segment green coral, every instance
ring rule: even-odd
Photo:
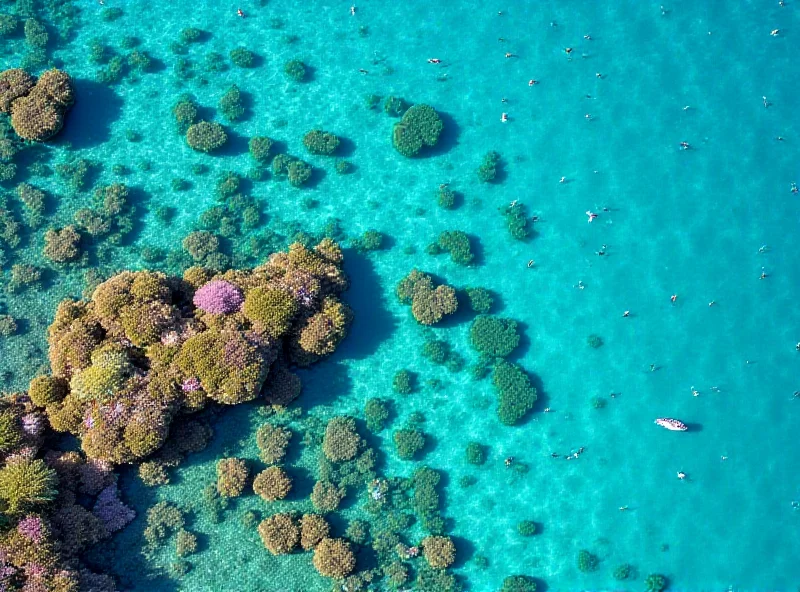
[[[409,108],[398,123],[394,124],[392,135],[393,145],[398,152],[407,157],[415,156],[425,147],[432,147],[436,145],[443,130],[444,126],[441,118],[432,106],[422,104],[417,104]]]
[[[186,140],[189,147],[196,151],[208,153],[218,149],[224,145],[227,141],[227,135],[222,125],[212,122],[202,121],[191,125],[187,129],[186,136]]]
[[[517,240],[524,240],[529,237],[530,231],[528,224],[528,216],[524,205],[515,201],[510,204],[499,209],[505,219],[506,225],[511,236]]]
[[[490,311],[494,302],[494,299],[491,292],[484,288],[479,287],[473,288],[468,287],[465,291],[469,301],[471,309],[475,312],[481,314],[488,314]]]
[[[480,181],[485,182],[493,182],[496,178],[499,164],[501,159],[500,154],[495,151],[490,151],[484,155],[483,159],[477,171],[477,174]]]
[[[255,287],[247,293],[242,309],[243,313],[248,320],[259,325],[272,337],[278,338],[288,331],[294,318],[299,310],[299,305],[292,295],[280,288],[267,288]]]
[[[537,526],[535,522],[531,520],[522,520],[517,525],[517,530],[519,534],[526,537],[533,536],[538,531]]]
[[[599,561],[598,557],[587,550],[580,550],[578,553],[576,558],[577,566],[580,571],[585,573],[595,571],[599,568]]]
[[[293,59],[286,62],[284,66],[284,72],[289,79],[299,82],[305,81],[307,70],[305,64],[300,60],[296,59]]]
[[[537,398],[537,391],[530,383],[530,379],[520,367],[502,359],[495,367],[492,374],[492,381],[498,396],[497,414],[502,424],[511,425],[518,423],[533,406]]]
[[[632,567],[628,564],[619,564],[614,570],[612,574],[613,578],[617,580],[624,580],[628,579],[633,576],[633,572]]]
[[[254,399],[258,395],[268,370],[267,359],[263,356],[257,347],[240,332],[209,330],[189,338],[182,346],[175,359],[175,363],[187,377],[196,377],[202,385],[204,391],[213,399],[224,404],[236,404]]]
[[[234,84],[223,94],[218,103],[218,107],[223,116],[227,121],[232,122],[236,121],[242,118],[245,113],[245,109],[243,105],[241,92],[238,87]]]
[[[255,66],[255,54],[243,47],[238,47],[231,51],[229,55],[233,64],[241,68],[249,68]]]
[[[425,437],[423,432],[414,428],[404,428],[394,432],[393,439],[398,457],[404,460],[411,460],[424,448],[425,442]]]
[[[126,352],[115,348],[96,349],[91,356],[92,365],[87,368],[75,373],[70,381],[70,388],[72,395],[83,401],[97,401],[102,402],[107,400],[123,389],[125,383],[132,374],[134,369]]]
[[[340,139],[335,135],[329,132],[324,131],[320,129],[316,129],[308,132],[303,136],[303,144],[311,154],[320,155],[332,155],[336,150],[340,143]]]
[[[367,428],[370,432],[377,433],[384,429],[390,415],[389,407],[386,401],[379,398],[371,398],[366,401],[364,411]]]
[[[480,315],[474,319],[470,328],[470,341],[473,348],[482,355],[494,357],[506,357],[517,347],[521,339],[517,331],[517,323],[513,320],[492,316]]]
[[[258,162],[266,162],[270,157],[270,151],[273,145],[273,141],[269,138],[265,136],[254,136],[249,141],[248,146],[251,157]]]
[[[478,442],[472,441],[467,444],[465,454],[466,459],[469,464],[478,465],[483,465],[486,460],[486,452],[484,446]]]
[[[438,247],[449,253],[452,261],[457,264],[466,266],[471,264],[475,256],[471,251],[470,239],[467,234],[462,231],[457,230],[455,231],[447,231],[440,233],[437,242]]]
[[[23,457],[7,463],[0,471],[0,497],[5,503],[9,514],[20,514],[37,508],[54,500],[57,494],[58,479],[55,471],[46,465],[43,460]]]
[[[661,592],[667,588],[668,583],[664,575],[657,574],[649,574],[645,579],[645,588],[646,592]]]
[[[537,587],[535,581],[530,577],[522,575],[513,575],[505,578],[500,592],[536,592]]]
[[[396,393],[404,395],[410,394],[413,390],[413,384],[414,376],[410,371],[403,369],[396,373],[393,378],[393,389]]]

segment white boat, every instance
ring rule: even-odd
[[[669,430],[674,431],[687,431],[689,427],[682,422],[676,419],[670,418],[657,418],[654,423]]]

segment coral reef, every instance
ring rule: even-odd
[[[579,550],[576,560],[578,569],[583,573],[596,571],[599,565],[599,561],[598,557],[587,550]]]
[[[350,574],[355,567],[355,557],[348,543],[342,539],[323,538],[319,543],[314,550],[313,563],[318,572],[322,575],[331,578],[343,578]]]
[[[434,288],[433,279],[428,275],[414,268],[404,279],[399,282],[396,288],[396,293],[401,303],[411,305],[412,314],[417,321],[424,325],[431,325],[437,323],[446,315],[454,313],[458,306],[455,290],[451,287],[446,285],[440,285]]]
[[[668,584],[666,579],[663,575],[657,574],[649,574],[645,579],[644,583],[646,592],[661,592],[666,589]]]
[[[480,181],[485,182],[492,182],[496,179],[500,160],[500,154],[494,151],[490,151],[484,155],[482,162],[477,170],[477,174]]]
[[[507,425],[513,425],[519,422],[533,406],[537,398],[537,391],[530,383],[530,379],[520,367],[502,359],[495,367],[492,374],[492,381],[498,396],[497,414],[501,422]]]
[[[470,308],[475,312],[481,314],[488,314],[491,310],[494,300],[494,299],[490,291],[484,288],[478,287],[473,288],[467,287],[465,291],[470,304]]]
[[[249,401],[263,394],[272,405],[286,405],[300,393],[299,379],[285,369],[288,364],[308,365],[331,353],[346,334],[350,311],[337,297],[349,284],[342,270],[342,254],[337,244],[326,238],[312,249],[296,243],[286,252],[275,253],[259,268],[218,273],[191,268],[183,279],[154,272],[123,272],[97,285],[88,302],[63,301],[58,308],[48,336],[52,378],[37,378],[35,402],[42,405],[54,429],[78,435],[87,456],[117,464],[140,462],[163,447],[174,421],[216,402],[228,405]],[[190,241],[186,248],[196,257],[208,255],[211,235]],[[282,295],[280,300],[257,298],[257,305],[247,306],[252,294],[277,294]],[[272,442],[267,453],[275,462],[283,456]],[[162,481],[161,471],[151,472],[155,481]],[[175,451],[179,457],[191,448]],[[219,490],[227,496],[227,485]]]
[[[335,134],[318,129],[307,132],[303,137],[303,144],[311,154],[320,155],[333,155],[340,143],[340,139]]]
[[[468,235],[462,231],[446,231],[441,233],[438,238],[436,245],[443,251],[449,252],[452,261],[457,264],[466,266],[471,264],[474,258],[471,248],[470,241]]]
[[[291,479],[283,469],[277,466],[273,466],[266,469],[258,474],[253,481],[253,491],[264,500],[270,502],[283,499],[288,495],[292,487],[292,483]]]
[[[263,462],[270,465],[280,463],[286,454],[289,443],[293,432],[287,428],[268,423],[261,426],[256,433],[256,442],[260,452],[260,457]]]
[[[455,545],[449,537],[443,536],[430,536],[423,539],[421,543],[423,550],[423,554],[429,566],[436,569],[443,569],[448,567],[454,563],[456,555]]]
[[[55,69],[48,70],[42,73],[37,81],[22,69],[12,69],[0,72],[0,111],[11,114],[11,124],[15,132],[23,139],[38,142],[46,141],[61,130],[66,112],[74,102],[74,94],[71,78],[65,72]],[[31,19],[26,22],[25,28],[26,38],[35,37],[47,41],[47,33],[42,25]],[[40,34],[33,31],[34,25],[42,29]]]
[[[264,545],[273,555],[277,555],[290,553],[300,542],[300,530],[290,514],[276,514],[266,519],[259,524],[258,529],[259,534]]]
[[[492,357],[506,357],[518,346],[520,339],[517,329],[517,323],[513,320],[491,316],[481,315],[473,320],[470,329],[470,343],[475,350],[482,355]]]
[[[227,135],[223,126],[215,122],[200,121],[192,124],[187,128],[186,135],[186,140],[189,147],[196,151],[208,153],[218,149],[224,145],[227,141]]]
[[[249,470],[245,461],[237,458],[225,458],[219,460],[216,465],[217,481],[217,489],[220,495],[224,497],[237,497],[242,494],[249,474]]]
[[[406,110],[400,121],[394,124],[392,134],[393,145],[398,152],[404,156],[411,157],[418,155],[424,147],[432,147],[436,145],[444,126],[440,116],[433,107],[423,104],[417,104]]]
[[[530,577],[522,575],[514,575],[505,577],[500,592],[536,592],[537,587],[535,581]]]

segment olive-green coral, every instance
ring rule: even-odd
[[[255,287],[246,294],[242,310],[245,316],[253,323],[259,325],[273,338],[279,338],[287,332],[291,325],[292,321],[299,309],[297,301],[285,290],[278,288]]]

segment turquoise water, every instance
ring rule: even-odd
[[[663,16],[657,2],[522,2],[511,4],[364,1],[351,17],[348,3],[243,2],[244,20],[227,4],[135,0],[123,4],[119,21],[103,23],[99,4],[83,3],[74,39],[51,53],[76,80],[78,100],[63,131],[44,153],[56,164],[69,153],[104,164],[93,177],[97,184],[117,180],[111,169],[118,162],[132,169],[123,182],[137,189],[143,215],[133,243],[94,263],[105,270],[146,267],[141,248],[175,249],[213,198],[217,173],[251,169],[246,138],[267,134],[320,169],[314,187],[300,190],[272,180],[252,183],[251,193],[267,202],[265,225],[280,230],[292,219],[315,232],[335,217],[350,239],[371,228],[390,236],[392,248],[366,256],[346,251],[352,287],[347,297],[357,316],[350,335],[333,357],[303,373],[302,407],[321,417],[360,412],[369,397],[395,398],[396,418],[378,438],[385,455],[384,474],[408,475],[417,464],[396,459],[390,436],[415,411],[424,411],[430,444],[421,462],[448,474],[443,496],[460,556],[456,570],[470,590],[493,590],[512,572],[536,576],[551,590],[641,588],[646,573],[664,573],[677,590],[786,590],[800,581],[796,469],[800,459],[795,443],[800,401],[795,399],[800,316],[796,306],[798,197],[789,191],[797,171],[800,118],[796,111],[798,7],[796,2],[670,2]],[[540,398],[534,413],[519,427],[503,427],[493,413],[491,383],[433,365],[420,355],[424,334],[394,296],[394,285],[415,266],[458,286],[485,286],[499,297],[495,312],[523,323],[525,342],[512,358],[535,376]],[[326,590],[331,585],[314,574],[308,554],[275,559],[263,549],[256,532],[242,529],[237,515],[249,508],[272,511],[253,495],[237,501],[222,524],[212,524],[200,513],[191,526],[202,538],[192,571],[177,582],[157,573],[172,561],[168,550],[148,563],[139,554],[142,519],[119,535],[103,560],[135,590]],[[196,505],[222,451],[255,460],[257,453],[251,433],[263,420],[254,406],[226,412],[209,449],[189,459],[171,484],[151,491],[125,475],[126,494],[141,513],[158,498]],[[0,339],[7,388],[23,389],[45,359],[45,331],[56,302],[82,290],[81,271],[57,271],[37,296],[5,296],[8,313],[24,320],[22,335]],[[187,91],[213,116],[218,99],[233,82],[247,95],[248,118],[228,127],[235,137],[219,156],[197,155],[175,131],[170,108]],[[389,140],[393,118],[364,106],[371,93],[431,104],[445,115],[445,138],[432,156],[408,160],[393,151]],[[98,37],[116,48],[125,35],[135,35],[156,63],[155,71],[109,88],[94,82],[97,67],[87,62],[89,40]],[[354,174],[337,176],[331,158],[305,156],[301,135],[318,125],[347,139]],[[466,269],[424,250],[442,230],[469,232],[478,264]],[[54,176],[29,180],[59,198],[47,224],[63,224],[92,199],[89,192],[73,194]],[[497,209],[516,199],[540,217],[535,238],[525,243],[512,240]],[[258,67],[210,74],[200,71],[207,52],[227,53],[241,44],[259,54]],[[461,314],[433,332],[473,362],[468,340],[469,314]],[[503,155],[502,183],[481,184],[474,172],[489,149]],[[423,388],[405,398],[393,395],[392,376],[402,367],[418,372]],[[173,55],[168,46],[187,25],[210,33],[183,56]],[[314,68],[309,83],[289,83],[282,72],[284,62],[296,56]],[[490,461],[477,469],[464,462],[464,446],[472,439],[488,445]],[[438,209],[435,194],[440,183],[448,183],[464,197],[455,211]],[[579,549],[588,549],[602,558],[599,571],[583,575],[574,564]],[[659,416],[679,417],[693,428],[685,434],[663,431],[651,423]],[[620,562],[635,565],[640,579],[620,586],[610,575]],[[14,256],[40,264],[41,231]],[[173,71],[179,56],[197,62],[195,78],[180,80]],[[2,68],[18,66],[23,41],[10,40]],[[542,532],[524,539],[515,530],[519,519],[535,519]],[[175,222],[165,227],[153,213],[162,205],[177,207]],[[523,476],[504,467],[508,455],[531,467]],[[193,182],[186,193],[170,190],[174,176]],[[189,169],[197,162],[209,166],[209,174],[196,178]],[[299,495],[275,509],[308,507]],[[298,452],[293,470],[311,467],[311,460]],[[590,333],[603,337],[599,350],[586,345]],[[477,476],[476,486],[460,488],[459,477]],[[320,202],[313,210],[300,206],[307,195]],[[480,553],[490,560],[483,570],[471,558]],[[126,140],[126,129],[142,134],[139,143]],[[436,377],[443,382],[440,391],[423,385]],[[580,458],[565,462],[564,457],[585,446]],[[601,213],[590,225],[585,210]]]

